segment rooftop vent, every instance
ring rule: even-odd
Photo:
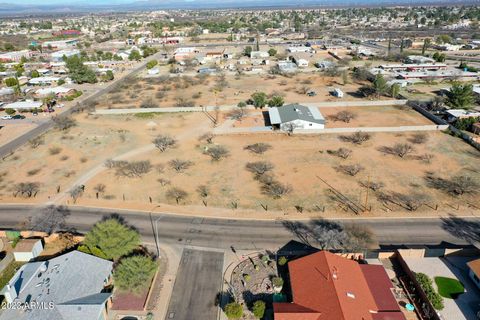
[[[355,294],[351,293],[352,292],[347,292],[347,297],[352,298],[350,299],[355,299]]]

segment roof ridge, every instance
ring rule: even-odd
[[[324,252],[326,264],[328,268],[328,273],[330,280],[331,280],[336,293],[335,298],[335,299],[340,307],[340,310],[344,320],[346,319],[346,316],[342,307],[342,304],[340,300],[339,290],[337,287],[333,278],[333,274],[331,274],[330,269],[330,262],[328,258],[327,259],[327,254],[329,254],[333,256],[335,256],[336,255],[326,250],[322,251]]]

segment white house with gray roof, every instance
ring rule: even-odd
[[[318,109],[315,107],[309,107],[297,104],[290,104],[279,107],[268,108],[269,116],[271,125],[275,128],[290,132],[294,131],[296,129],[324,129],[325,125],[325,119]]]
[[[107,320],[107,307],[112,293],[104,289],[109,285],[112,269],[112,262],[77,251],[73,251],[47,261],[32,262],[23,265],[0,293],[5,296],[6,302],[22,306],[18,308],[6,308],[0,315],[0,320]]]

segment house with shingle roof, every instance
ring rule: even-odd
[[[321,251],[292,261],[288,264],[293,302],[273,303],[275,320],[349,320],[353,319],[364,320],[406,320],[392,292],[393,286],[385,270],[382,265],[374,265],[360,264],[356,261],[325,251]]]
[[[290,104],[279,107],[273,107],[268,110],[271,125],[275,128],[290,132],[294,131],[296,129],[324,129],[325,125],[325,119],[318,109],[315,107],[309,107],[297,104]]]
[[[49,260],[27,263],[20,268],[6,286],[1,290],[0,294],[4,295],[6,302],[24,306],[24,308],[6,308],[0,315],[0,320],[104,320],[108,318],[107,312],[110,301],[111,293],[108,289],[112,272],[113,262],[77,251],[73,251]]]

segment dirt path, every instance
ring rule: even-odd
[[[114,157],[105,157],[98,161],[95,166],[83,174],[61,192],[50,199],[46,204],[60,204],[68,201],[69,197],[69,192],[73,187],[81,185],[86,185],[87,182],[105,170],[107,169],[104,164],[106,160],[111,159],[116,161],[123,160],[127,160],[156,149],[154,144],[148,144],[121,154],[117,155]],[[197,126],[187,127],[181,134],[176,136],[176,139],[180,141],[195,138],[197,138],[201,133],[209,131],[211,122],[205,117],[205,120],[199,122]]]

